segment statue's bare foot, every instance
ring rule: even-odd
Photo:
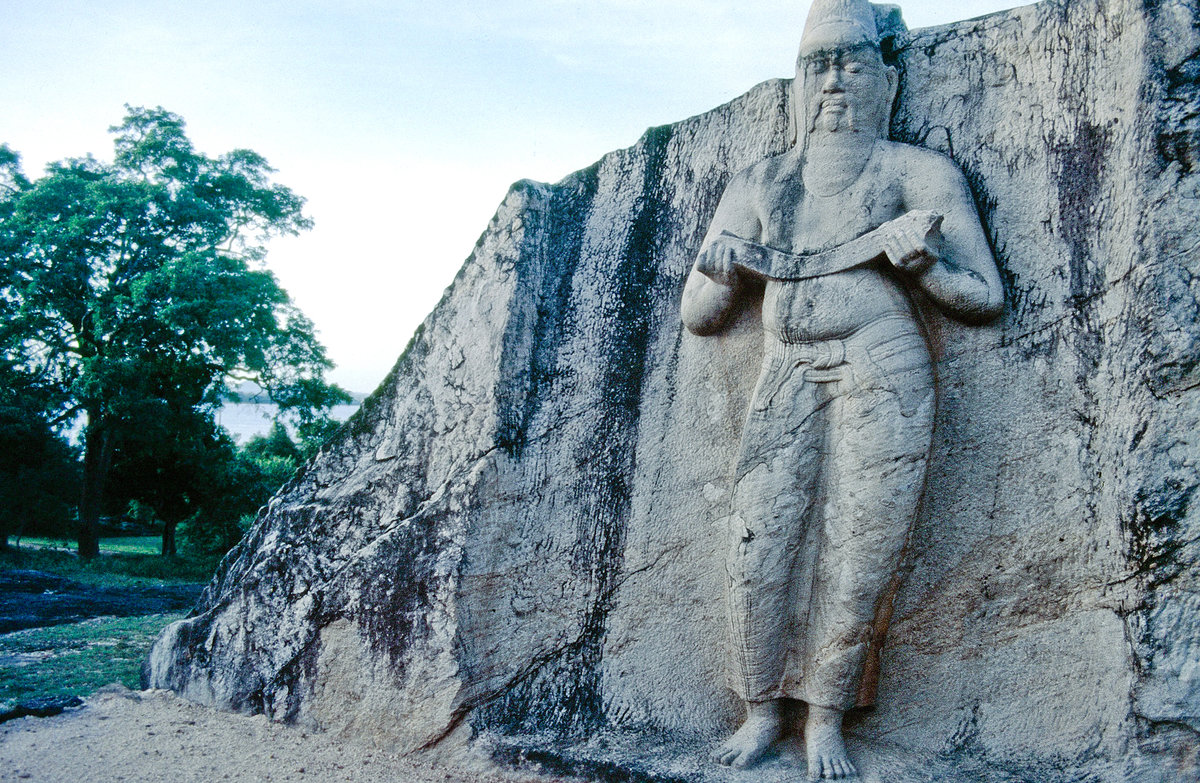
[[[756,763],[770,746],[783,735],[782,699],[763,702],[752,702],[747,705],[748,714],[745,721],[738,731],[717,749],[712,756],[713,760],[722,765],[740,769],[744,769]]]
[[[807,756],[808,775],[811,780],[838,780],[856,777],[858,773],[847,754],[842,734],[842,711],[810,705],[805,726],[805,736]]]

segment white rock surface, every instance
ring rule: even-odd
[[[556,185],[517,183],[455,281],[378,391],[329,447],[271,503],[251,535],[227,559],[194,617],[168,629],[151,656],[148,681],[201,702],[384,741],[401,751],[487,738],[498,757],[537,756],[555,769],[659,780],[720,780],[700,752],[737,722],[739,704],[723,686],[723,517],[737,437],[760,357],[760,328],[751,312],[725,337],[694,338],[679,325],[678,294],[730,174],[789,145],[788,83],[774,80],[711,112],[661,129]],[[1200,429],[1200,9],[1186,0],[1052,0],[1001,14],[898,36],[893,47],[904,74],[892,137],[947,153],[966,171],[1005,279],[1007,311],[988,328],[962,327],[927,311],[938,364],[940,407],[929,485],[885,652],[877,708],[848,721],[849,732],[873,759],[898,752],[913,763],[863,765],[865,780],[954,780],[1194,781],[1200,772],[1200,504],[1195,501]],[[757,781],[787,777],[779,760],[752,774]]]

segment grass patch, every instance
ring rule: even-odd
[[[134,554],[160,556],[162,541],[160,537],[150,536],[152,537],[136,537],[100,538],[99,545],[101,553]]]
[[[99,548],[102,555],[115,553],[124,554],[159,555],[161,551],[161,538],[156,536],[145,536],[143,537],[112,537],[99,539]],[[20,542],[21,548],[44,549],[66,552],[75,552],[75,543],[66,540],[36,537],[21,537]]]
[[[26,547],[23,542],[22,547],[0,552],[0,570],[5,568],[44,571],[87,584],[106,586],[135,586],[149,584],[182,583],[201,583],[209,581],[219,561],[216,557],[181,556],[168,558],[156,555],[111,552],[89,561],[81,560],[73,552],[54,549]],[[145,539],[129,539],[136,542]]]
[[[104,685],[117,682],[134,689],[139,688],[141,667],[153,642],[168,623],[181,618],[185,614],[157,614],[127,618],[100,618],[73,624],[19,631],[0,636],[0,710],[10,708],[23,699],[44,696],[87,696]]]

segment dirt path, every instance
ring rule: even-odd
[[[204,586],[198,584],[150,585],[134,587],[103,587],[88,585],[45,572],[26,570],[0,570],[0,634],[28,628],[75,622],[101,616],[124,617],[185,611],[194,605]]]
[[[452,771],[397,757],[379,749],[269,722],[265,717],[232,715],[199,706],[162,691],[135,693],[112,687],[88,700],[86,708],[49,719],[23,718],[0,726],[0,780],[39,783],[89,783],[132,782],[213,783],[219,781],[254,781],[331,783],[535,783],[531,776],[488,768]],[[536,783],[547,783],[547,778],[538,777]]]

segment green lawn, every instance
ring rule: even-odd
[[[145,537],[123,537],[101,538],[99,544],[101,554],[115,553],[128,554],[158,555],[161,551],[161,538],[156,536]],[[48,549],[59,551],[74,552],[76,547],[74,542],[65,540],[34,537],[25,537],[20,539],[20,547],[25,548]]]
[[[86,696],[106,684],[117,682],[134,689],[140,687],[141,666],[160,631],[171,621],[181,618],[184,614],[158,614],[125,618],[100,618],[73,624],[26,630],[0,635],[0,710],[11,708],[20,700],[34,696]]]
[[[139,688],[141,667],[155,638],[168,623],[185,615],[181,614],[154,614],[122,618],[104,617],[71,624],[24,630],[0,635],[0,710],[8,709],[24,699],[46,696],[87,696],[106,684],[117,682],[131,688]],[[217,564],[217,559],[186,556],[167,558],[159,556],[160,539],[153,537],[102,538],[101,556],[87,562],[77,557],[73,544],[47,539],[22,538],[20,547],[0,552],[0,568],[49,572],[85,584],[135,591],[149,585],[208,582]]]
[[[102,542],[101,556],[90,561],[79,560],[72,548],[39,546],[41,542],[49,539],[22,539],[20,547],[0,552],[0,569],[6,568],[45,571],[84,583],[105,586],[133,586],[150,583],[204,583],[210,579],[219,559],[183,555],[172,558],[159,556],[156,537],[101,539],[110,544],[106,547]],[[147,553],[148,542],[155,542],[155,547]],[[118,549],[110,542],[124,542]]]

